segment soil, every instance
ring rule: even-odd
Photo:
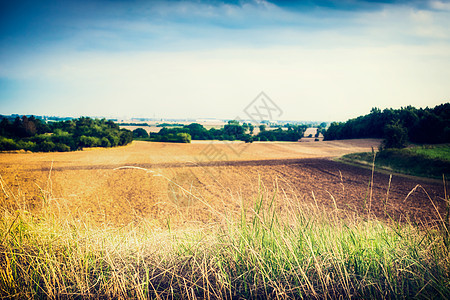
[[[169,222],[175,226],[193,222],[209,223],[217,221],[217,215],[239,210],[243,204],[250,206],[260,196],[270,199],[275,193],[277,205],[284,206],[292,203],[386,219],[405,220],[426,223],[436,220],[445,215],[444,184],[439,181],[385,174],[375,172],[371,184],[372,170],[337,162],[332,159],[347,153],[369,151],[380,144],[378,140],[351,140],[335,142],[299,143],[259,143],[249,144],[225,142],[182,144],[135,142],[129,146],[110,149],[95,149],[66,153],[0,153],[0,172],[4,189],[0,193],[0,208],[9,211],[20,208],[34,212],[51,211],[61,217],[73,217],[92,222],[122,225],[131,222],[145,222],[156,227],[165,226]]]

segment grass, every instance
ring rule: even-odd
[[[388,149],[378,152],[376,156],[375,165],[378,168],[387,170],[399,173],[423,177],[442,179],[443,174],[447,179],[450,175],[450,144],[433,146],[429,145],[425,146],[419,146],[402,149]],[[354,162],[368,165],[372,165],[373,161],[373,153],[367,152],[355,153],[345,155],[340,159],[345,162]]]
[[[450,147],[449,143],[444,145],[427,145],[409,148],[408,147],[409,151],[432,159],[437,159],[446,161],[450,161]]]
[[[14,211],[3,206],[0,227],[0,297],[5,298],[68,298],[205,299],[271,299],[316,298],[320,299],[349,298],[377,299],[381,298],[400,299],[408,298],[429,299],[450,299],[450,267],[448,221],[437,214],[437,222],[422,227],[410,222],[381,221],[369,215],[363,216],[337,209],[329,210],[315,206],[307,206],[282,196],[276,190],[272,193],[261,192],[250,202],[243,201],[238,211],[228,211],[218,217],[217,223],[192,226],[182,229],[163,228],[156,230],[145,220],[118,228],[89,225],[89,220],[59,218],[51,206],[50,195],[43,195],[43,208],[39,214],[28,213],[25,206]]]

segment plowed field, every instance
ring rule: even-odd
[[[0,153],[0,173],[2,177],[1,208],[15,209],[23,208],[36,213],[44,208],[49,209],[62,217],[69,216],[93,222],[120,225],[144,220],[157,227],[167,224],[181,225],[193,222],[215,222],[218,214],[239,210],[242,205],[250,206],[261,194],[268,199],[275,194],[276,203],[281,207],[294,204],[311,205],[348,213],[369,214],[382,218],[388,218],[387,214],[397,219],[409,218],[424,222],[438,218],[434,204],[440,212],[444,213],[444,186],[439,182],[416,178],[409,178],[393,175],[391,181],[389,174],[374,173],[373,187],[370,185],[372,170],[346,165],[331,159],[352,152],[371,151],[372,147],[377,148],[379,140],[350,140],[341,141],[310,143],[253,143],[195,142],[191,144],[179,144],[135,142],[129,146],[111,149],[95,149],[66,153]],[[407,196],[418,185],[414,192]]]

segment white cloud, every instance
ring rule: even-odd
[[[430,3],[430,7],[434,9],[441,10],[450,11],[450,4],[449,2],[437,1],[431,1]]]

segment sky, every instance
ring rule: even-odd
[[[259,104],[257,97],[262,91],[280,111],[271,118],[282,120],[342,121],[369,113],[371,108],[430,107],[450,101],[450,1],[393,1],[324,0],[290,1],[239,0],[233,1],[204,0],[168,1],[121,0],[61,1],[10,1],[0,0],[0,114],[24,114],[66,116],[101,116],[109,118],[129,118],[133,117],[246,119],[246,107]]]

